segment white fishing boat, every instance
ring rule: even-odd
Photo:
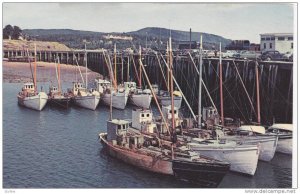
[[[157,97],[159,102],[162,106],[170,106],[171,104],[171,97],[169,92],[167,91],[160,90],[158,93]],[[173,92],[174,98],[174,105],[175,107],[180,108],[181,106],[182,100],[182,96],[180,92],[179,91],[175,91]]]
[[[72,93],[73,95],[73,100],[75,104],[75,105],[92,110],[95,110],[97,107],[100,101],[100,93],[96,91],[90,90],[92,91],[89,91],[85,88],[81,82],[74,82],[73,85]]]
[[[278,123],[277,124],[273,124],[273,125],[269,127],[266,133],[268,135],[278,135],[278,142],[277,146],[276,151],[277,152],[288,154],[292,154],[293,140],[292,138],[293,134],[293,126],[292,124]]]
[[[96,81],[97,87],[97,91],[100,93],[102,101],[105,105],[109,106],[111,102],[111,99],[112,99],[112,105],[114,108],[121,109],[125,109],[128,99],[128,94],[126,93],[124,88],[118,88],[115,90],[111,85],[110,81],[105,80],[101,79],[97,79]],[[111,98],[111,94],[112,94],[112,98]]]
[[[237,134],[232,136],[228,135],[222,137],[228,140],[232,140],[242,144],[246,144],[257,145],[259,146],[259,160],[266,161],[271,161],[275,154],[276,149],[277,147],[278,139],[278,135],[265,135],[265,129],[263,126],[245,125],[238,128],[237,128],[236,132]]]
[[[37,76],[36,69],[37,71],[36,54],[36,44],[35,46],[35,50],[34,65],[33,78],[32,76],[33,82],[34,83],[31,82],[25,83],[23,87],[22,86],[22,91],[19,92],[17,96],[18,102],[19,105],[32,109],[40,111],[44,108],[48,100],[48,97],[46,93],[42,91],[40,92],[37,91]],[[29,52],[27,49],[28,60],[30,64],[30,69],[31,67],[31,62],[29,58]]]
[[[23,87],[21,92],[17,95],[18,100],[18,104],[25,107],[36,110],[41,111],[45,106],[48,100],[48,97],[46,93],[44,92],[35,92],[34,85],[34,84],[30,82],[31,83],[25,83]]]
[[[136,87],[136,83],[134,82],[124,82],[125,92],[128,93],[129,101],[132,104],[138,107],[145,108],[145,109],[149,108],[151,103],[152,97],[151,90],[149,89],[143,89],[145,90]]]
[[[207,140],[196,138],[192,138],[188,145],[192,150],[197,152],[202,155],[210,157],[222,161],[227,161],[230,165],[230,170],[232,171],[249,175],[254,175],[256,171],[258,160],[259,150],[257,145],[240,145],[233,141],[227,141],[223,139],[219,140],[211,139],[205,139]]]

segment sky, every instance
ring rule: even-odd
[[[8,24],[16,25],[23,29],[68,29],[92,31],[103,32],[126,32],[138,30],[145,27],[161,27],[187,31],[191,28],[196,32],[204,32],[219,35],[227,38],[236,40],[241,39],[246,39],[253,43],[259,43],[260,33],[288,33],[293,32],[294,28],[294,5],[287,3],[193,3],[3,3],[3,27]]]

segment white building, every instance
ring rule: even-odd
[[[293,34],[291,33],[269,33],[265,34],[260,34],[261,39],[260,44],[260,49],[262,52],[265,51],[279,51],[280,53],[293,52]]]

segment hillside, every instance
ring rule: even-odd
[[[72,50],[65,45],[58,42],[39,41],[34,41],[16,40],[9,40],[5,39],[4,41],[3,39],[3,49],[6,50],[26,50],[28,47],[28,50],[34,50],[35,46],[34,45],[35,43],[37,51],[41,50],[44,51],[48,51],[46,50],[53,51],[68,51]]]
[[[53,41],[62,43],[71,48],[80,49],[84,49],[84,40],[88,41],[87,48],[90,49],[105,48],[109,49],[113,48],[114,43],[117,43],[118,48],[124,49],[130,47],[138,47],[138,45],[143,45],[141,46],[146,47],[146,38],[147,40],[147,47],[150,47],[154,49],[164,49],[170,34],[170,30],[169,29],[153,27],[148,27],[139,30],[125,33],[119,33],[115,32],[109,33],[97,32],[85,31],[66,29],[26,29],[22,32],[34,40],[49,41]],[[202,33],[203,37],[204,44],[204,48],[210,49],[217,46],[221,41],[224,47],[232,41],[220,36],[206,33]],[[189,40],[189,31],[171,30],[171,32],[174,48],[177,46],[179,41]],[[123,40],[114,40],[106,39],[102,36],[108,34],[118,35],[133,36],[133,41]],[[192,32],[192,40],[199,42],[200,32]]]

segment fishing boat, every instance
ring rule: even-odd
[[[165,143],[155,136],[143,134],[140,130],[129,127],[130,122],[125,120],[112,119],[112,103],[110,106],[110,118],[107,122],[107,133],[99,133],[99,138],[110,156],[114,157],[126,163],[148,171],[166,175],[174,176],[180,179],[187,180],[198,184],[204,187],[217,187],[225,175],[228,171],[230,167],[228,163],[215,160],[200,156],[190,150],[185,146],[178,146],[173,142]],[[133,123],[133,127],[140,122],[140,120]],[[151,86],[149,83],[152,94],[154,93]],[[156,102],[158,106],[157,98],[154,96]],[[146,114],[141,116],[151,116]],[[137,128],[142,128],[140,124]],[[149,82],[147,75],[146,77],[147,81]],[[140,112],[135,112],[138,113],[145,114]],[[137,114],[141,120],[140,115]],[[145,74],[144,67],[143,70]]]
[[[221,138],[228,140],[235,141],[239,144],[259,145],[259,160],[266,161],[271,161],[274,156],[277,145],[278,140],[278,136],[264,136],[265,130],[263,126],[260,126],[261,121],[260,117],[259,86],[259,77],[258,66],[257,61],[255,65],[256,82],[257,104],[257,109],[256,113],[257,119],[257,125],[249,125],[235,126],[230,132],[231,135],[226,135]],[[222,58],[220,53],[219,59],[220,71],[219,69],[220,91],[221,116],[220,114],[221,125],[226,128],[225,123],[223,105],[223,84],[222,73],[223,75],[222,66]],[[247,96],[253,110],[255,113],[255,110],[251,100],[248,93],[244,87]],[[236,66],[235,67],[238,74],[242,84],[244,86],[244,84],[240,76]],[[220,44],[220,52],[221,54],[221,42]]]
[[[160,90],[159,91],[157,95],[157,97],[162,107],[163,106],[170,106],[171,104],[171,98],[173,97],[171,97],[169,92],[168,91]],[[180,92],[178,91],[174,91],[173,96],[174,94],[174,106],[180,108],[181,106],[182,100],[182,96]]]
[[[32,109],[40,111],[44,108],[47,102],[48,98],[47,94],[44,92],[36,92],[34,83],[30,82],[26,83],[25,83],[23,87],[21,92],[19,92],[17,96],[18,102],[19,105]]]
[[[182,129],[183,123],[183,119],[179,119],[179,112],[178,108],[174,108],[174,116],[175,128],[177,135],[178,140],[182,142],[188,146],[191,150],[196,152],[201,155],[216,159],[217,160],[228,162],[230,165],[230,170],[236,172],[248,175],[254,175],[256,171],[258,161],[259,153],[259,147],[256,145],[241,144],[234,141],[233,140],[219,139],[217,135],[215,137],[208,135],[212,132],[198,128],[190,128],[186,130]],[[171,110],[169,105],[169,107],[163,107],[162,111],[167,121],[171,122],[172,118]],[[167,131],[159,118],[157,121],[157,129],[161,134],[161,136],[166,136]],[[151,113],[144,114],[144,116],[151,115]],[[131,118],[136,118],[133,114]],[[144,124],[148,122],[143,121]],[[200,136],[201,138],[197,137]]]
[[[71,97],[66,93],[67,94],[62,94],[61,83],[60,69],[60,65],[59,58],[57,60],[58,64],[55,63],[56,75],[57,79],[58,87],[52,85],[49,87],[48,100],[50,105],[57,106],[63,108],[68,108],[70,104],[71,100]]]
[[[85,46],[85,53],[84,57],[85,65],[85,86],[82,82],[83,82],[84,82],[80,68],[76,59],[76,61],[82,80],[80,83],[79,81],[73,82],[73,86],[70,92],[71,93],[74,104],[83,108],[94,110],[96,109],[100,101],[100,94],[96,89],[92,88],[88,89],[87,84],[88,84],[87,71],[87,60],[86,43]]]
[[[171,64],[173,63],[173,59],[172,46],[169,44],[167,44],[167,62],[164,61],[167,67],[167,71],[166,75],[167,79],[166,82],[167,90],[158,90],[156,95],[158,100],[162,107],[163,106],[168,106],[172,105],[172,101],[173,99],[174,107],[180,108],[181,107],[182,99],[182,93],[179,91],[173,88],[172,89],[172,96],[171,93],[171,83],[173,86],[173,75],[171,72]]]
[[[150,89],[145,89],[137,88],[135,82],[124,82],[125,92],[128,93],[129,101],[132,104],[138,107],[145,108],[145,109],[149,108],[152,100],[152,97]]]
[[[110,106],[111,102],[111,99],[112,99],[112,105],[114,108],[121,109],[125,109],[128,99],[128,93],[126,93],[124,88],[119,88],[115,89],[111,86],[111,82],[106,80],[100,79],[100,78],[95,80],[97,87],[96,91],[97,90],[100,93],[102,101],[105,105]],[[111,98],[111,94],[112,94],[112,98]]]
[[[126,163],[145,170],[161,174],[174,176],[180,179],[187,180],[203,187],[217,187],[229,169],[230,165],[227,163],[200,156],[196,153],[191,151],[186,147],[182,146],[173,150],[166,146],[160,147],[152,145],[159,145],[159,139],[144,135],[139,131],[129,127],[129,121],[113,119],[107,122],[107,133],[100,133],[99,138],[110,156],[114,157]],[[145,145],[151,145],[149,146],[143,146]]]
[[[18,94],[17,96],[18,102],[19,105],[32,109],[40,111],[44,108],[47,102],[48,98],[47,94],[44,92],[43,91],[39,92],[37,90],[37,80],[36,71],[37,67],[36,60],[36,46],[35,44],[35,49],[34,66],[33,83],[31,82],[25,83],[22,88],[22,89]],[[31,62],[29,58],[29,53],[27,49],[27,52],[28,58],[30,65],[30,69],[31,67]]]
[[[292,154],[293,139],[292,138],[293,134],[292,133],[293,129],[293,125],[292,124],[280,123],[276,123],[269,127],[266,133],[266,135],[278,135],[278,142],[277,146],[276,151],[277,152],[288,154]]]
[[[68,108],[70,106],[71,102],[71,97],[66,94],[64,95],[59,91],[58,87],[54,86],[50,86],[49,88],[48,101],[50,105],[57,106],[63,108]]]
[[[84,85],[80,82],[73,82],[72,95],[74,97],[72,97],[74,104],[83,108],[94,110],[96,109],[100,101],[100,93],[95,90],[87,90],[87,88],[82,86]]]
[[[234,135],[226,135],[221,138],[223,138],[229,140],[235,141],[240,144],[245,144],[258,145],[259,147],[259,160],[266,161],[266,162],[271,161],[275,154],[276,149],[277,147],[278,139],[278,135],[265,135],[265,130],[263,126],[247,125],[243,125],[234,130]]]

